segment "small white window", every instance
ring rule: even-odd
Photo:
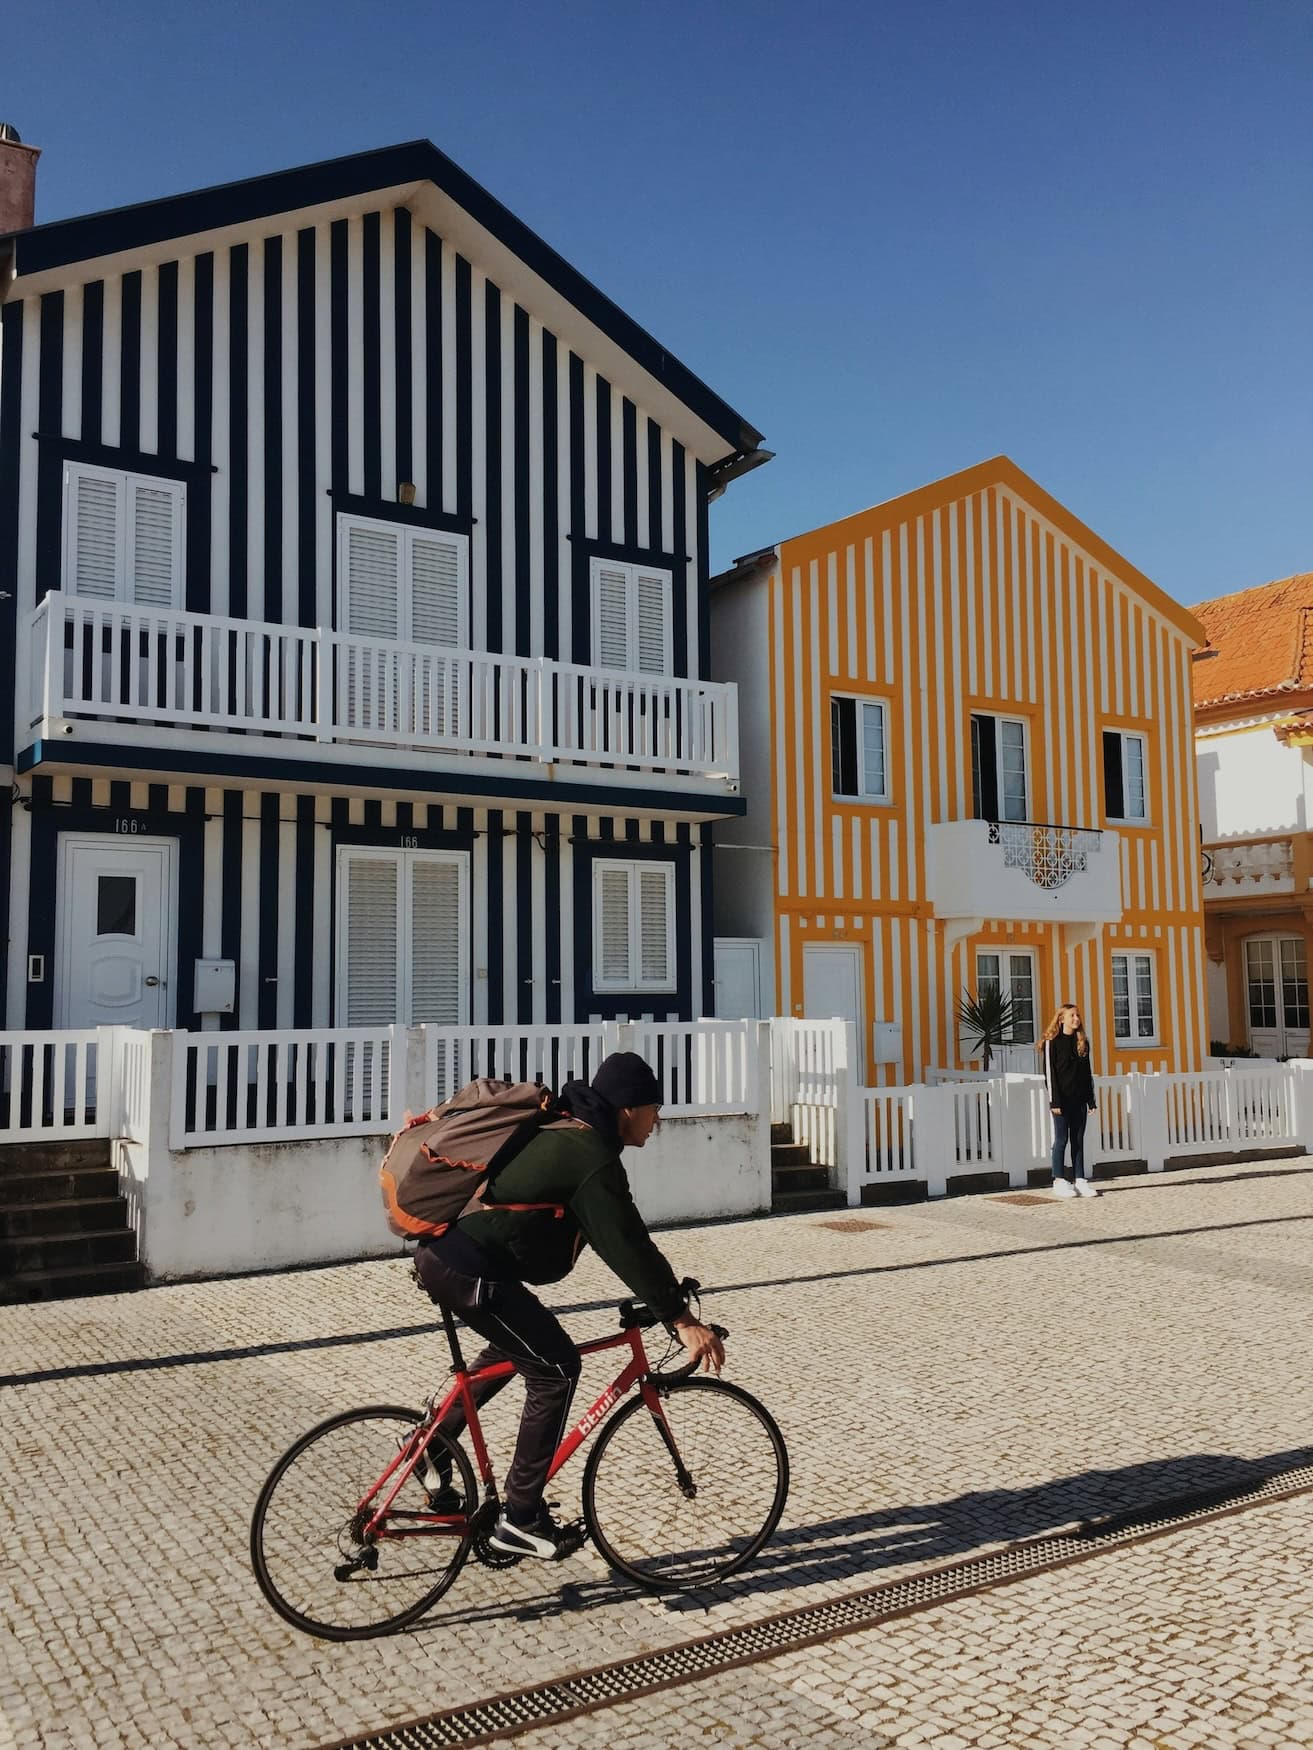
[[[397,851],[367,847],[342,847],[337,860],[337,1026],[401,1025],[468,1023],[469,858],[465,852]]]
[[[593,942],[594,984],[595,991],[673,991],[676,987],[675,958],[675,864],[648,860],[633,862],[598,860],[594,864]]]
[[[672,580],[670,571],[594,558],[591,565],[594,667],[659,676],[673,672],[672,629]]]
[[[64,585],[66,593],[83,598],[126,602],[164,608],[179,608],[184,598],[185,484],[180,481],[113,470],[80,463],[68,463],[64,475]]]
[[[887,801],[889,796],[885,706],[881,702],[834,696],[831,700],[832,788],[834,797],[870,801]]]
[[[1118,731],[1103,731],[1103,748],[1105,788],[1105,815],[1111,820],[1130,822],[1144,822],[1147,818],[1146,779],[1146,745],[1144,735]]]
[[[468,635],[468,539],[463,535],[341,514],[338,519],[338,574],[340,582],[341,630],[358,637],[450,648],[466,648]]]
[[[1112,954],[1112,974],[1114,1038],[1118,1043],[1145,1044],[1158,1042],[1153,958],[1151,954],[1123,952]]]

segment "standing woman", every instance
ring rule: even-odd
[[[1043,1036],[1045,1075],[1054,1126],[1052,1157],[1053,1195],[1062,1198],[1099,1196],[1092,1180],[1085,1175],[1083,1148],[1088,1113],[1097,1109],[1088,1041],[1078,1005],[1068,1002],[1059,1007]],[[1071,1164],[1069,1172],[1064,1163],[1069,1146]]]

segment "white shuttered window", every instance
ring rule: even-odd
[[[68,463],[64,475],[64,588],[71,595],[169,608],[182,606],[184,591],[185,487],[181,481],[111,470],[79,463]]]
[[[599,559],[592,560],[593,661],[596,667],[646,674],[661,675],[673,672],[672,627],[672,579],[669,571]]]
[[[345,846],[339,851],[337,894],[337,1025],[354,1026],[431,1023],[461,1026],[468,1021],[469,870],[466,853],[380,850]]]
[[[343,515],[339,517],[338,561],[341,599],[341,630],[360,637],[454,648],[467,646],[468,542],[463,535]]]
[[[593,943],[594,988],[599,991],[673,991],[676,986],[675,943],[675,864],[655,861],[625,862],[598,859],[594,864],[594,898]]]

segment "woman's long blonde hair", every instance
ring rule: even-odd
[[[1068,1011],[1074,1009],[1079,1013],[1079,1005],[1067,1001],[1058,1007],[1042,1036],[1041,1044],[1046,1044],[1056,1037],[1061,1030],[1062,1017]],[[1082,1019],[1076,1032],[1078,1054],[1082,1056],[1088,1055],[1089,1047],[1087,1036]]]

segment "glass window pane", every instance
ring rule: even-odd
[[[978,717],[973,713],[970,724],[971,760],[972,774],[973,818],[978,819],[984,818],[985,812],[981,757],[981,725]]]
[[[1282,1000],[1284,1024],[1287,1028],[1302,1029],[1309,1026],[1309,1010],[1305,944],[1302,938],[1284,938],[1279,945],[1282,973]]]
[[[1020,721],[1000,719],[999,726],[1000,779],[1002,813],[1005,820],[1019,821],[1027,819],[1024,726]]]
[[[877,704],[865,704],[862,708],[862,774],[863,794],[882,797],[885,793],[884,708]]]
[[[1113,1008],[1114,1014],[1114,1036],[1118,1039],[1128,1039],[1131,1032],[1128,956],[1119,954],[1112,957]]]
[[[1146,814],[1144,743],[1142,736],[1128,735],[1123,738],[1124,807],[1126,819],[1144,819]]]
[[[1033,967],[1030,955],[1009,955],[1009,973],[1010,991],[1013,1001],[1013,1021],[1012,1038],[1014,1043],[1021,1044],[1033,1043],[1035,1038],[1034,1015],[1034,990]]]
[[[135,936],[137,929],[136,916],[137,876],[102,875],[97,879],[97,936],[115,935]]]
[[[1138,1037],[1149,1038],[1155,1035],[1152,971],[1152,962],[1149,956],[1136,956],[1136,1015]]]
[[[980,953],[977,957],[977,994],[983,994],[986,989],[997,990],[1000,986],[1000,960],[997,954]]]
[[[1252,941],[1246,944],[1246,958],[1250,1024],[1251,1028],[1271,1028],[1277,1025],[1276,990],[1273,944],[1269,941]]]

